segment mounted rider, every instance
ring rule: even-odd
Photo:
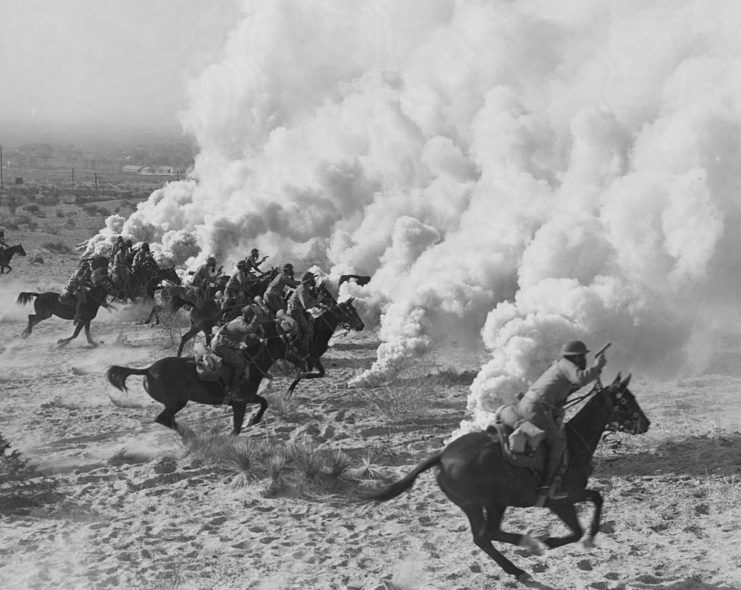
[[[245,401],[239,394],[241,383],[246,376],[249,360],[245,353],[248,340],[257,337],[259,322],[258,317],[252,305],[242,307],[241,315],[218,329],[211,343],[211,350],[222,358],[223,362],[231,369],[231,375],[226,387],[224,403],[231,401]]]
[[[287,308],[288,315],[294,319],[298,324],[302,333],[301,345],[307,353],[313,336],[313,328],[314,316],[310,310],[321,308],[322,306],[318,298],[315,275],[311,271],[306,271],[302,276],[300,286],[299,284],[288,299]]]
[[[112,268],[111,273],[112,279],[120,288],[124,297],[129,296],[131,288],[130,285],[130,256],[131,240],[124,242],[121,239],[121,243],[111,261]]]
[[[246,294],[249,286],[248,269],[247,263],[241,259],[237,264],[237,269],[235,273],[231,275],[225,288],[223,300],[221,308],[225,311],[237,305],[244,304],[246,300]]]
[[[5,247],[9,247],[5,240],[5,233],[4,229],[0,229],[0,246]]]
[[[259,258],[259,251],[257,248],[253,248],[249,256],[244,259],[246,266],[249,279],[253,282],[257,280],[261,277],[267,274],[258,267],[269,257],[267,255],[262,257],[262,259]]]
[[[269,284],[264,295],[264,299],[267,306],[273,313],[286,309],[286,302],[284,297],[286,287],[295,288],[302,284],[294,278],[294,266],[290,263],[286,263],[283,267],[281,273],[276,276]]]
[[[72,321],[77,322],[82,320],[81,314],[82,306],[87,302],[87,293],[90,288],[101,284],[106,280],[107,276],[104,268],[93,269],[91,263],[91,259],[83,259],[76,270],[71,277],[66,288],[65,296],[70,296],[75,298],[75,313]]]
[[[548,456],[545,470],[538,490],[540,506],[544,503],[546,498],[563,499],[567,494],[560,489],[561,478],[558,472],[566,446],[566,440],[563,426],[564,406],[569,395],[589,383],[599,378],[606,361],[603,348],[596,358],[595,365],[586,370],[586,356],[589,351],[583,341],[575,340],[563,345],[560,352],[561,357],[550,366],[530,387],[518,404],[518,413],[526,420],[545,431]]]
[[[209,299],[211,295],[211,288],[214,281],[220,274],[221,268],[216,269],[216,258],[213,256],[209,256],[206,262],[199,266],[194,273],[191,285],[197,290],[197,297],[199,301],[205,301]]]
[[[132,267],[132,272],[134,273],[141,268],[151,264],[156,268],[156,263],[150,249],[149,243],[144,242],[133,258]]]

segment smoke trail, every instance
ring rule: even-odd
[[[350,287],[370,314],[380,317],[381,344],[375,365],[356,382],[369,383],[391,377],[406,362],[449,338],[473,346],[482,342],[492,353],[473,386],[469,406],[476,422],[485,422],[490,407],[525,387],[553,357],[563,340],[580,337],[594,347],[613,340],[609,367],[633,369],[655,377],[673,376],[693,359],[707,329],[725,309],[738,303],[741,242],[738,190],[741,176],[735,163],[740,134],[741,45],[735,32],[741,21],[741,6],[719,1],[711,12],[698,0],[658,3],[575,0],[557,5],[540,0],[455,2],[278,0],[274,2],[243,2],[243,18],[226,41],[223,60],[208,67],[191,85],[191,106],[181,119],[201,147],[190,179],[158,190],[126,220],[115,220],[116,230],[153,242],[163,257],[190,267],[212,253],[228,266],[256,245],[276,264],[318,265],[334,277],[347,272],[374,275],[367,288]],[[113,239],[108,227],[96,239],[103,244]]]

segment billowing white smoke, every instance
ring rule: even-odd
[[[380,316],[382,344],[374,367],[357,379],[364,384],[391,377],[406,360],[448,339],[474,345],[481,340],[493,353],[475,381],[469,405],[476,421],[485,422],[488,409],[522,388],[551,361],[563,340],[582,337],[593,348],[612,340],[609,367],[640,370],[642,375],[672,376],[685,365],[720,309],[739,302],[741,247],[738,155],[741,135],[741,37],[741,4],[682,0],[659,2],[594,0],[550,1],[279,0],[244,2],[244,16],[227,41],[223,58],[192,83],[192,103],[182,122],[202,146],[190,180],[159,189],[120,228],[137,239],[155,242],[163,257],[191,266],[210,253],[231,264],[256,245],[277,265],[291,259],[299,268],[317,264],[334,276],[348,272],[374,275],[370,285],[353,292]]]

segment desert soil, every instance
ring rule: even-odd
[[[80,337],[62,350],[55,347],[56,340],[72,333],[72,323],[55,318],[44,321],[26,341],[18,337],[32,308],[14,303],[19,291],[59,290],[76,265],[75,255],[44,252],[40,245],[51,238],[40,232],[20,232],[29,257],[14,260],[14,273],[0,278],[0,432],[56,485],[55,493],[28,506],[6,501],[0,507],[0,587],[11,589],[183,588],[224,589],[419,589],[472,590],[488,588],[703,589],[741,589],[741,325],[726,326],[709,367],[702,375],[669,383],[651,383],[635,375],[631,388],[653,425],[645,436],[612,435],[598,448],[592,484],[605,498],[602,527],[593,550],[576,543],[536,557],[514,546],[497,547],[535,579],[525,586],[507,576],[473,544],[464,514],[444,497],[430,472],[421,475],[412,491],[384,505],[368,507],[354,501],[353,489],[372,485],[372,476],[397,477],[439,450],[466,414],[466,397],[479,359],[465,358],[452,367],[437,358],[422,359],[394,384],[374,389],[344,388],[348,380],[373,362],[378,341],[373,330],[335,337],[326,356],[327,378],[302,383],[290,404],[280,402],[291,375],[280,369],[267,396],[271,405],[262,424],[244,430],[239,442],[278,446],[291,443],[341,451],[352,459],[352,477],[332,488],[290,484],[277,493],[268,493],[270,478],[209,460],[186,445],[178,434],[152,422],[161,407],[147,396],[138,377],[129,377],[129,393],[121,394],[105,381],[104,372],[111,363],[142,367],[175,352],[180,329],[140,325],[148,310],[138,306],[100,312],[91,329],[101,345],[93,349]],[[179,414],[180,421],[198,435],[229,446],[230,408],[190,405]],[[504,522],[507,530],[563,531],[562,525],[544,509],[510,509]],[[579,509],[584,524],[592,509]],[[31,263],[34,254],[41,254],[44,262]],[[620,368],[608,366],[608,377]]]

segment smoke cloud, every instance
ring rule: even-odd
[[[522,389],[553,359],[564,340],[582,338],[594,349],[611,340],[608,368],[639,371],[644,376],[667,379],[692,366],[707,341],[707,333],[739,299],[741,280],[740,186],[741,90],[741,5],[717,2],[711,11],[699,0],[664,2],[574,0],[557,4],[543,0],[498,1],[278,0],[242,3],[242,18],[226,42],[223,60],[206,68],[190,85],[190,106],[181,121],[201,146],[190,178],[159,189],[126,220],[114,220],[88,246],[96,249],[112,241],[112,229],[155,244],[162,257],[191,267],[212,253],[229,267],[256,245],[276,264],[317,265],[334,277],[348,272],[374,276],[367,287],[348,286],[371,316],[379,318],[381,343],[374,366],[355,380],[363,384],[388,379],[415,357],[451,340],[473,347],[483,344],[491,353],[472,386],[469,404],[475,426],[484,425],[495,406]]]

